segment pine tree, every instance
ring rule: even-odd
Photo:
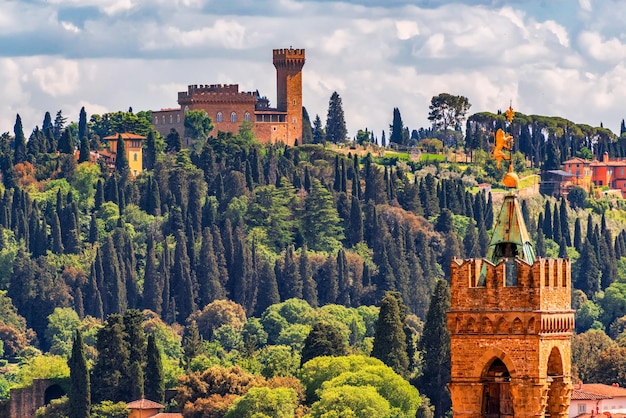
[[[375,332],[373,346],[371,355],[377,358],[390,367],[397,373],[405,377],[408,375],[409,360],[407,354],[406,336],[404,330],[404,317],[403,310],[400,305],[400,296],[398,293],[386,292],[381,301],[381,305]]]
[[[340,143],[346,140],[347,136],[347,131],[341,97],[336,91],[330,97],[325,131],[327,140],[334,143]]]
[[[318,144],[325,144],[326,140],[326,136],[322,124],[321,118],[317,114],[316,116],[313,125],[313,133],[312,131],[313,139],[313,143]]]
[[[70,369],[69,415],[69,418],[89,418],[90,414],[90,404],[91,400],[90,393],[90,383],[89,372],[84,351],[84,346],[81,333],[77,329],[74,339],[72,347],[71,355],[68,361],[68,365]]]
[[[419,343],[419,349],[422,354],[423,364],[423,374],[420,387],[422,392],[430,399],[435,407],[435,416],[444,417],[451,407],[450,395],[447,385],[450,380],[450,337],[446,321],[446,314],[450,307],[450,297],[447,283],[440,279],[436,285],[430,304],[422,336]]]
[[[316,322],[304,341],[304,346],[302,350],[301,366],[311,359],[321,356],[344,356],[348,354],[347,346],[343,336],[337,328],[330,324],[323,322]]]
[[[146,369],[144,385],[144,392],[145,398],[160,403],[164,403],[165,386],[163,366],[161,353],[156,343],[155,334],[149,334],[148,339],[146,353]]]
[[[19,114],[17,114],[15,123],[14,128],[14,135],[15,133],[14,142],[14,163],[16,164],[24,162],[26,159],[26,139],[23,130],[22,122],[21,118]]]
[[[302,298],[303,283],[295,260],[294,251],[294,247],[291,245],[287,247],[282,263],[282,267],[280,271],[280,275],[277,278],[279,286],[279,292],[281,296],[281,300],[285,300],[293,298]]]

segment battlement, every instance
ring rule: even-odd
[[[210,102],[218,100],[239,101],[256,101],[257,97],[257,92],[239,92],[239,88],[238,84],[213,84],[211,85],[189,85],[187,92],[178,92],[178,100],[179,104],[183,103],[187,103],[191,101],[197,101]]]
[[[290,48],[288,49],[273,49],[273,56],[274,60],[279,59],[287,59],[291,58],[298,59],[305,59],[305,49],[296,49]]]
[[[571,294],[571,264],[569,259],[550,259],[538,258],[533,264],[529,264],[519,258],[506,259],[495,265],[486,259],[468,259],[464,260],[454,259],[451,263],[451,295],[453,300],[452,305],[456,309],[540,310],[569,309]]]

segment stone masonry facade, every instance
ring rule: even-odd
[[[305,63],[305,49],[273,49],[273,63],[276,69],[277,85],[277,106],[273,108],[269,106],[269,100],[257,92],[240,92],[238,84],[189,85],[187,91],[178,93],[179,108],[170,108],[152,112],[153,125],[163,136],[167,136],[171,129],[175,129],[184,136],[184,116],[190,110],[202,110],[211,118],[214,128],[212,135],[216,135],[218,131],[236,134],[244,121],[250,123],[257,139],[263,143],[283,143],[289,145],[302,142],[302,69]]]
[[[451,381],[450,386],[454,418],[503,417],[567,417],[571,392],[571,335],[574,324],[574,313],[571,309],[571,266],[569,260],[539,258],[531,265],[520,259],[507,260],[495,265],[485,259],[453,260],[451,264],[451,308],[448,314],[447,321],[451,337]],[[508,285],[507,277],[515,276],[515,285]],[[494,400],[494,393],[500,398]]]

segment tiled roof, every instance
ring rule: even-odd
[[[594,400],[609,399],[612,397],[608,396],[604,396],[584,391],[584,390],[574,388],[572,392],[571,399],[574,400]]]
[[[141,399],[139,400],[133,401],[127,404],[127,407],[130,409],[142,410],[151,409],[159,409],[164,408],[164,406],[156,402],[146,399]]]
[[[585,392],[595,394],[606,398],[621,397],[626,397],[626,388],[618,386],[614,386],[602,384],[582,384],[581,390]]]
[[[160,413],[155,415],[151,418],[182,418],[183,416],[182,414],[178,413]]]
[[[124,139],[146,139],[146,137],[139,135],[138,135],[131,133],[126,132],[119,134],[117,133],[113,135],[102,138],[102,140],[117,140],[119,135],[120,136]]]
[[[586,164],[591,163],[591,161],[578,157],[574,157],[574,158],[564,161],[563,164],[577,163],[581,163]]]

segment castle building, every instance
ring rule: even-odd
[[[446,321],[450,332],[451,380],[449,385],[452,401],[453,417],[458,418],[499,417],[567,417],[571,398],[571,336],[574,323],[574,312],[571,308],[571,267],[569,259],[546,259],[535,257],[515,190],[518,179],[515,173],[509,172],[502,182],[511,189],[504,199],[485,259],[454,259],[451,263],[451,307]]]
[[[211,119],[214,125],[213,136],[219,131],[237,133],[242,122],[250,122],[257,139],[263,143],[283,143],[289,145],[302,142],[302,71],[305,61],[305,49],[273,49],[273,63],[276,69],[277,85],[277,106],[274,108],[269,106],[269,100],[259,94],[258,90],[254,92],[240,92],[238,84],[224,85],[220,84],[204,85],[189,85],[187,91],[178,93],[178,108],[168,108],[152,112],[153,125],[163,136],[167,136],[172,128],[184,136],[184,115],[191,110],[203,110]]]

